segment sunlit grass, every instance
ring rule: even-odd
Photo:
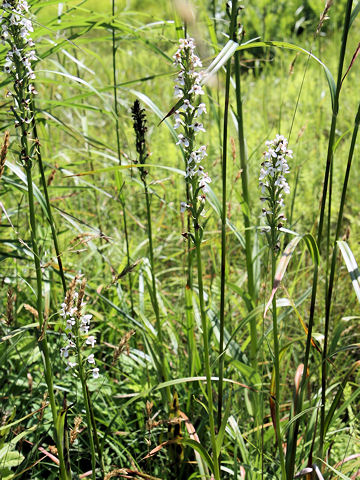
[[[38,60],[36,67],[36,123],[51,208],[67,285],[79,272],[87,276],[86,300],[97,342],[96,355],[101,377],[86,380],[94,416],[89,409],[84,378],[74,379],[58,353],[64,341],[64,323],[58,315],[64,296],[51,228],[46,218],[47,206],[37,157],[29,174],[39,190],[29,191],[18,161],[20,133],[14,126],[5,92],[12,87],[3,74],[2,130],[10,130],[10,148],[1,182],[2,313],[0,350],[1,378],[0,476],[7,478],[59,478],[59,469],[50,454],[56,455],[52,416],[43,394],[50,389],[45,381],[36,325],[36,279],[32,251],[37,243],[42,300],[47,327],[46,336],[57,410],[61,419],[56,432],[69,432],[72,443],[63,442],[66,462],[68,452],[74,478],[92,469],[88,435],[96,429],[96,478],[101,478],[101,456],[106,474],[121,475],[131,470],[160,479],[215,478],[281,478],[280,446],[276,446],[269,397],[275,393],[274,364],[279,367],[278,397],[282,440],[287,442],[286,469],[295,473],[314,462],[326,478],[351,478],[358,470],[359,431],[358,304],[356,259],[360,261],[358,187],[360,183],[354,122],[359,102],[357,84],[359,67],[357,59],[343,83],[335,135],[330,249],[321,241],[318,275],[318,292],[308,358],[309,375],[300,403],[298,374],[304,359],[313,273],[317,261],[316,246],[321,195],[332,112],[329,88],[322,67],[302,53],[273,47],[240,51],[242,105],[245,146],[241,162],[236,117],[239,113],[234,61],[224,64],[230,74],[225,211],[228,222],[221,237],[224,139],[223,133],[226,75],[223,67],[204,88],[208,113],[204,141],[207,146],[206,168],[212,179],[202,243],[188,244],[183,234],[188,232],[187,213],[180,214],[180,202],[185,199],[184,160],[172,131],[173,117],[159,123],[176,103],[173,93],[175,70],[171,60],[182,32],[180,12],[171,2],[115,2],[116,14],[112,20],[110,1],[63,2],[32,2]],[[286,201],[287,228],[304,238],[283,234],[277,264],[287,265],[272,309],[263,317],[272,289],[271,253],[260,230],[261,205],[258,181],[265,140],[284,133],[294,153],[289,180],[291,192]],[[239,18],[245,28],[244,42],[263,34],[265,40],[287,41],[309,50],[324,62],[336,78],[345,2],[333,6],[322,37],[312,40],[323,3],[306,12],[305,32],[292,32],[296,2],[280,3],[272,11],[266,1],[262,7],[247,3]],[[205,69],[226,44],[230,26],[222,2],[195,2],[194,11],[187,2],[187,33],[195,38]],[[146,150],[147,175],[145,185],[134,164],[138,161],[131,108],[138,98],[147,115]],[[328,340],[324,439],[320,438],[322,348],[324,344],[325,288],[334,281]],[[352,138],[354,151],[342,221],[336,225]],[[345,72],[357,48],[359,23],[356,17],[351,27],[344,65]],[[245,230],[242,168],[247,164],[250,210],[249,230]],[[299,442],[292,458],[289,452],[297,425],[295,414],[299,413]],[[273,358],[274,345],[272,317],[276,310],[279,346]],[[118,102],[114,107],[113,30]],[[224,354],[219,358],[221,317],[224,321]],[[33,200],[35,212],[29,214],[36,237],[31,239],[28,212]],[[252,264],[255,282],[250,289],[246,274]],[[223,362],[224,383],[218,391],[219,366]],[[285,246],[293,239],[294,250],[282,258]],[[333,260],[334,278],[327,276],[326,266]],[[75,416],[81,416],[80,432],[74,433]],[[343,241],[332,258],[332,248],[338,238]],[[221,252],[224,245],[225,271],[221,272]],[[218,12],[215,36],[212,7]],[[209,377],[210,370],[213,400],[209,401]],[[219,421],[216,430],[209,422],[212,416]],[[128,231],[128,242],[124,233],[124,209]],[[189,281],[188,245],[192,267]],[[203,273],[198,278],[195,257]],[[204,359],[204,345],[209,346],[209,355]]]

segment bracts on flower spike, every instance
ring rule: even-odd
[[[290,194],[290,189],[285,176],[290,172],[289,167],[287,162],[287,158],[292,158],[292,151],[288,149],[288,141],[283,135],[276,135],[275,139],[266,142],[267,149],[263,154],[264,160],[261,166],[259,181],[259,186],[261,189],[261,199],[264,204],[263,211],[263,215],[266,219],[268,226],[266,233],[271,232],[268,238],[272,248],[278,250],[278,231],[283,225],[286,219],[283,213],[284,201],[284,194]]]
[[[71,284],[64,301],[61,305],[60,315],[65,321],[65,330],[67,334],[67,342],[65,346],[60,349],[61,356],[66,360],[67,364],[66,370],[71,370],[77,373],[78,360],[79,354],[83,349],[86,355],[86,359],[83,363],[87,374],[92,374],[93,378],[99,378],[99,369],[95,365],[94,353],[89,353],[88,348],[94,348],[96,343],[96,339],[94,335],[89,335],[90,323],[93,315],[85,313],[86,304],[83,300],[85,291],[85,278],[82,282],[79,291],[76,291],[76,284],[79,277],[75,277]],[[87,364],[89,368],[86,370]]]
[[[186,202],[181,202],[180,212],[188,210],[195,219],[204,214],[204,206],[207,192],[209,191],[208,186],[211,180],[201,164],[204,159],[207,155],[205,145],[196,146],[196,136],[200,133],[205,131],[204,125],[201,121],[201,117],[207,113],[205,104],[199,101],[199,96],[204,94],[201,84],[202,74],[194,69],[203,67],[200,59],[195,53],[195,46],[193,38],[188,38],[179,40],[179,48],[173,57],[175,66],[180,67],[180,71],[174,82],[176,82],[174,92],[175,96],[183,100],[182,106],[175,112],[174,117],[175,121],[174,128],[182,131],[178,135],[177,144],[184,150],[185,166],[185,179],[188,186],[189,195]]]

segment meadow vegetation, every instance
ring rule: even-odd
[[[360,477],[359,366],[360,275],[356,261],[360,256],[359,151],[357,137],[359,121],[359,3],[350,0],[257,2],[118,0],[5,0],[1,8],[1,87],[0,220],[1,291],[0,346],[0,479],[132,478],[153,480],[190,479],[354,479]]]

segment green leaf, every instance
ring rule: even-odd
[[[360,2],[358,2],[356,6],[354,8],[351,14],[350,22],[349,27],[350,28],[353,22],[357,16],[360,10]]]
[[[353,254],[347,242],[345,241],[338,241],[337,243],[339,247],[345,262],[348,271],[352,282],[355,293],[359,302],[360,302],[360,272],[357,263]]]
[[[337,470],[321,459],[319,458],[316,459],[319,460],[325,465],[334,473],[340,478],[344,480],[351,480],[351,478],[343,474]]]
[[[15,467],[22,463],[23,459],[25,458],[19,451],[15,450],[9,450],[9,446],[10,445],[6,444],[5,445],[0,451],[1,469],[5,469]]]
[[[229,59],[234,54],[236,50],[240,48],[239,44],[231,40],[229,40],[220,52],[209,66],[205,72],[202,82],[202,84],[206,84],[215,73],[226,64]]]
[[[25,174],[17,165],[11,164],[11,163],[7,161],[6,164],[9,169],[19,178],[24,185],[22,188],[22,186],[17,184],[18,187],[23,190],[27,191],[27,179]],[[33,183],[33,189],[35,197],[39,203],[48,221],[49,221],[48,213],[45,199],[42,194],[38,187]]]
[[[331,405],[326,417],[324,430],[325,434],[328,430],[330,426],[331,422],[338,407],[346,385],[350,377],[360,365],[360,361],[356,361],[347,372],[340,385],[337,393]]]
[[[317,266],[319,265],[320,259],[319,251],[316,242],[314,238],[311,234],[306,234],[304,235],[298,235],[293,238],[286,247],[280,259],[276,270],[272,292],[268,302],[265,307],[264,316],[265,317],[270,306],[272,302],[274,296],[276,292],[279,287],[291,258],[298,244],[302,240],[304,240],[312,259],[313,263]]]
[[[209,454],[205,448],[199,443],[194,440],[192,440],[187,438],[183,438],[178,442],[184,445],[186,445],[192,448],[198,452],[202,458],[212,471],[214,471],[214,465],[212,460]]]
[[[216,438],[216,447],[218,458],[220,455],[222,446],[225,433],[225,430],[231,411],[232,404],[231,399],[231,395],[230,393],[227,403],[225,411],[221,422],[221,426]]]

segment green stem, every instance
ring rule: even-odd
[[[214,469],[214,474],[215,480],[220,480],[220,470],[218,460],[218,456],[216,441],[214,416],[213,407],[213,400],[211,378],[211,372],[209,352],[209,347],[208,330],[204,299],[204,294],[202,274],[201,243],[199,232],[199,226],[196,218],[194,221],[195,240],[196,252],[199,296],[202,330],[204,353],[204,361],[206,377],[208,401],[208,410],[210,427],[210,431]]]
[[[333,111],[328,148],[327,158],[322,197],[317,240],[319,251],[321,247],[322,232],[325,214],[325,209],[328,185],[333,161],[333,149],[335,137],[337,118],[339,107],[339,97],[342,84],[342,75],[346,49],[348,35],[350,27],[352,4],[352,0],[348,0],[346,8],[342,39],[339,61],[338,73],[336,89],[334,98]],[[323,355],[321,396],[322,402],[320,416],[320,434],[319,457],[323,459],[323,453],[325,421],[326,387],[326,366],[324,366],[326,356],[325,345],[327,349],[328,337],[328,332],[329,322],[325,322],[325,331]],[[331,201],[329,201],[329,213],[331,210]],[[313,284],[313,289],[317,287]],[[327,222],[330,222],[330,217]],[[315,296],[316,299],[316,291]]]
[[[77,355],[79,367],[79,374],[82,387],[83,396],[85,407],[86,416],[88,432],[89,436],[91,457],[92,469],[92,479],[96,480],[96,460],[95,447],[93,435],[93,431],[89,404],[88,391],[86,383],[82,357],[81,352],[81,348],[79,336],[79,326],[77,321],[75,339],[76,343]]]
[[[29,207],[30,227],[31,238],[37,282],[37,308],[40,334],[41,336],[44,322],[43,314],[42,291],[42,276],[40,260],[37,240],[34,198],[31,167],[32,163],[29,159],[25,168],[26,172]],[[64,459],[62,441],[56,426],[58,416],[53,384],[53,377],[49,350],[46,337],[46,332],[44,332],[43,338],[39,343],[39,347],[43,355],[45,371],[45,378],[48,389],[48,392],[52,414],[55,439],[60,466],[60,475],[62,480],[67,480],[71,478],[71,472],[67,471]],[[22,144],[26,149],[26,156],[28,156],[27,148],[28,150],[27,140]],[[26,132],[23,132],[23,138],[26,138]]]
[[[327,290],[327,294],[325,306],[325,335],[323,352],[322,357],[322,378],[327,378],[327,341],[330,316],[330,310],[335,274],[337,251],[337,239],[339,239],[342,222],[348,184],[352,162],[358,131],[360,119],[360,103],[354,123],[354,128],[347,163],[339,209],[330,270],[330,275]],[[299,428],[300,421],[296,420],[294,428],[290,427],[287,444],[286,470],[289,478],[293,478],[295,467],[296,444]],[[312,320],[308,327],[303,373],[301,383],[299,396],[294,414],[296,416],[301,412],[303,401],[303,397],[307,380],[307,373],[309,361],[313,324]],[[312,293],[311,306],[313,310],[315,304],[314,293],[317,291],[313,289]],[[315,265],[314,277],[316,285],[318,276],[318,266]],[[326,434],[325,427],[325,417],[323,420],[324,429],[320,435],[324,438]],[[312,309],[310,313],[310,318],[314,319],[314,312]]]
[[[40,147],[37,147],[37,156],[38,164],[40,172],[41,181],[44,193],[47,211],[50,226],[59,269],[64,295],[66,295],[66,283],[59,246],[57,236],[54,219],[53,220],[52,210],[49,197],[46,179],[45,180],[45,176]],[[32,122],[33,136],[36,142],[38,140],[37,128],[34,114]],[[35,107],[34,100],[32,100],[31,110],[35,113]]]
[[[156,319],[157,340],[159,348],[158,352],[162,373],[162,381],[168,381],[168,371],[165,358],[163,341],[162,328],[160,316],[160,311],[157,296],[157,290],[155,273],[154,256],[153,248],[152,227],[150,196],[145,178],[142,179],[144,187],[146,202],[147,225],[149,246],[149,256],[151,273],[152,287],[152,302]],[[169,385],[165,390],[169,407],[171,403],[171,393]]]
[[[224,339],[225,317],[225,298],[226,276],[226,232],[227,206],[226,202],[227,198],[227,153],[228,131],[228,121],[229,105],[230,89],[231,67],[231,60],[227,61],[225,94],[224,117],[222,148],[223,146],[222,159],[222,201],[221,224],[221,262],[220,273],[221,277],[220,294],[220,311],[219,319],[220,323],[219,342],[219,371],[218,394],[218,405],[217,420],[218,430],[221,426],[223,401],[223,382],[224,360]],[[237,15],[237,0],[232,3],[231,23],[230,28],[230,38],[234,38],[234,33]]]
[[[357,137],[360,119],[360,104],[356,115],[354,128],[350,147],[345,175],[339,209],[335,236],[333,248],[331,265],[326,297],[325,308],[325,324],[324,343],[322,355],[322,380],[326,380],[327,376],[327,359],[328,337],[330,319],[332,296],[335,274],[337,251],[337,239],[339,239],[342,222],[347,189],[355,146]],[[320,437],[323,446],[324,438],[326,433],[325,428],[325,408],[321,408]],[[322,405],[324,405],[326,398],[325,394],[326,390],[326,382],[323,381],[322,388]]]
[[[87,384],[85,384],[86,388],[88,405],[89,405],[89,409],[91,421],[92,429],[94,434],[95,446],[96,450],[97,450],[100,467],[103,479],[105,476],[105,469],[103,456],[102,449],[100,444],[96,426],[94,411],[89,390],[87,386]]]
[[[236,51],[234,56],[235,66],[236,90],[237,113],[238,129],[238,138],[240,150],[241,180],[242,184],[243,204],[243,213],[245,232],[245,242],[246,258],[247,278],[248,292],[254,306],[256,298],[254,278],[252,252],[252,242],[250,226],[250,199],[248,185],[248,174],[247,161],[244,132],[241,89],[240,64],[240,52]],[[250,323],[251,342],[250,343],[250,354],[253,367],[257,367],[256,361],[257,349],[257,338],[256,317],[254,316]]]
[[[279,356],[279,342],[278,337],[277,318],[276,295],[275,293],[272,302],[273,333],[274,347],[274,355],[275,377],[275,419],[276,423],[275,428],[280,460],[281,470],[281,476],[282,480],[286,480],[286,473],[284,455],[282,447],[282,442],[280,424],[280,415],[279,411],[280,399],[280,379]],[[275,275],[276,269],[276,256],[272,245],[272,283],[274,284]]]
[[[187,282],[185,288],[186,313],[187,323],[187,343],[189,350],[189,368],[188,372],[190,377],[195,375],[196,359],[199,357],[196,349],[195,328],[194,314],[192,300],[193,302],[193,247],[191,237],[189,235],[186,241],[186,245],[187,275]],[[188,411],[190,410],[193,390],[192,382],[190,382],[188,390],[186,406]],[[186,214],[187,232],[190,232],[191,228],[191,221],[190,216]],[[187,204],[191,203],[190,197],[189,186],[186,182],[186,192]],[[190,296],[188,293],[189,290]]]
[[[115,119],[116,141],[118,161],[119,165],[122,163],[121,158],[120,135],[119,128],[119,114],[118,110],[117,87],[116,53],[117,49],[116,47],[115,28],[112,28],[112,52],[113,74],[113,87],[114,107]],[[127,226],[126,205],[125,199],[122,191],[122,187],[120,180],[120,175],[117,170],[115,174],[117,186],[119,190],[119,200],[122,207],[123,215],[124,231],[126,248],[127,264],[130,265],[130,251],[128,230]],[[129,292],[131,308],[131,314],[134,315],[134,303],[132,289],[132,277],[131,273],[128,273]],[[112,18],[114,21],[115,15],[115,0],[112,0]]]

